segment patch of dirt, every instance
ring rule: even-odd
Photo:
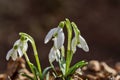
[[[19,58],[15,61],[10,60],[9,63],[8,61],[6,72],[4,74],[0,74],[0,80],[30,80],[27,78],[22,76],[21,74],[23,73],[27,74],[31,76],[33,76],[32,73],[29,72],[26,68],[25,60],[21,58]]]
[[[80,68],[77,69],[75,73],[72,77],[73,80],[120,80],[120,62],[117,63],[113,66],[115,67],[110,67],[106,62],[102,62],[95,60],[91,60],[88,65],[83,67],[82,69]],[[1,74],[0,75],[0,80],[30,80],[27,78],[22,76],[20,73],[25,73],[31,76],[33,76],[32,73],[29,72],[26,67],[25,60],[21,58],[20,58],[15,61],[9,60],[11,61],[9,61],[7,66],[8,66],[5,73]],[[55,79],[51,74],[50,80],[63,80],[59,78]],[[58,69],[57,71],[59,71]]]

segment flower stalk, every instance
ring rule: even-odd
[[[36,47],[34,39],[29,35],[25,33],[21,33],[23,32],[19,33],[20,36],[23,36],[27,38],[30,42],[32,46],[35,58],[37,65],[37,66],[40,76],[41,79],[42,77],[41,64],[40,63],[37,50]]]
[[[24,55],[27,63],[30,68],[31,72],[34,74],[34,78],[32,79],[37,80],[37,77],[35,75],[34,68],[33,70],[32,64],[29,59],[26,52],[23,52]]]

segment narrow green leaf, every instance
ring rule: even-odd
[[[36,66],[34,65],[32,65],[33,68],[35,73],[35,77],[38,78],[39,77],[40,79],[40,74]]]
[[[46,75],[46,80],[49,80],[50,75],[49,71]]]
[[[46,67],[43,71],[42,77],[43,77],[44,79],[45,75],[47,75],[50,69],[52,69],[51,65],[50,67]]]
[[[34,80],[32,77],[24,73],[21,73],[21,75],[26,77],[30,79],[30,80]]]
[[[88,62],[82,61],[81,61],[77,63],[70,68],[66,75],[67,76],[68,76],[74,73],[77,69],[82,67],[88,64]]]
[[[66,62],[64,57],[62,56],[60,61],[59,62],[60,69],[62,72],[64,76],[65,74]]]

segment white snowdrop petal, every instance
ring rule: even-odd
[[[23,46],[23,50],[26,51],[27,51],[28,47],[28,45],[27,41],[26,41]]]
[[[15,49],[14,51],[11,55],[13,61],[14,61],[18,58],[17,53],[17,51]]]
[[[58,33],[62,31],[64,29],[58,26],[57,29],[57,31]]]
[[[21,41],[20,40],[19,38],[14,44],[14,46],[17,45],[19,45]]]
[[[74,54],[76,51],[76,46],[77,44],[75,36],[72,40],[71,44],[71,48]]]
[[[89,50],[89,49],[88,45],[87,45],[83,47],[83,50],[86,52],[90,51]]]
[[[56,56],[55,56],[57,63],[59,61],[60,57],[60,52],[57,48],[56,52]]]
[[[51,48],[49,55],[49,61],[52,62],[55,60],[56,52],[54,49],[55,48]]]
[[[6,60],[9,60],[11,56],[11,55],[13,52],[13,48],[9,50],[6,57]]]
[[[82,48],[81,44],[76,45],[80,48]]]
[[[22,57],[23,55],[23,53],[21,49],[19,47],[18,50],[19,57]]]
[[[84,51],[88,52],[89,50],[89,48],[85,40],[82,36],[79,36],[80,44],[78,44],[78,47],[83,49]]]
[[[44,42],[45,44],[49,42],[49,41],[55,33],[57,30],[57,28],[54,28],[50,30],[46,36]]]
[[[65,37],[64,38],[64,34],[62,30],[61,32],[59,32],[55,43],[55,47],[58,49],[59,49],[63,46]]]
[[[57,37],[53,38],[54,43],[54,47],[57,49],[58,44],[57,41]]]

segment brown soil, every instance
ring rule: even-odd
[[[81,69],[80,68],[76,70],[75,74],[72,76],[73,80],[120,80],[120,64],[119,62],[114,65],[116,66],[112,67],[111,67],[104,62],[100,62],[96,60],[92,60],[88,62],[90,63],[89,64]],[[31,76],[33,76],[26,68],[25,62],[24,59],[20,59],[22,58],[18,59],[16,60],[18,61],[13,61],[11,60],[9,61],[7,67],[8,65],[6,72],[4,74],[0,74],[0,80],[29,80],[28,78],[24,77],[18,73],[25,73]],[[55,79],[51,74],[51,76],[50,80],[62,80],[61,78],[57,78]]]

